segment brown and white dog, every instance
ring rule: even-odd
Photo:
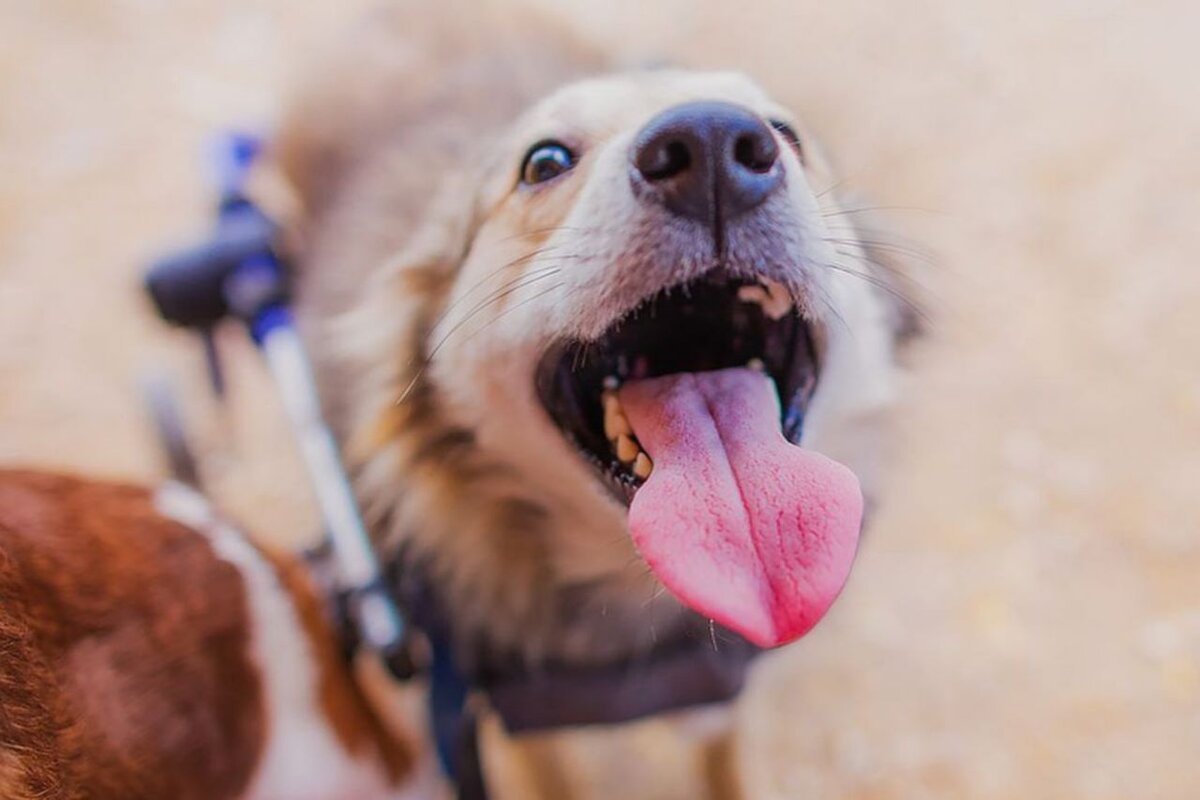
[[[764,646],[799,636],[818,620],[843,584],[857,533],[853,480],[814,453],[846,464],[872,498],[886,422],[898,385],[897,351],[911,320],[901,280],[863,240],[826,161],[795,114],[742,74],[663,69],[613,73],[596,53],[534,14],[489,18],[486,5],[408,3],[377,15],[311,77],[278,135],[275,163],[291,188],[302,319],[323,365],[325,404],[342,438],[378,548],[399,573],[419,576],[453,626],[453,645],[466,669],[633,664],[665,639],[709,636],[711,619]]]
[[[384,725],[344,662],[318,596],[298,562],[266,553],[216,515],[199,495],[181,485],[169,484],[157,491],[36,472],[0,471],[0,796],[7,800],[161,800],[165,799],[399,800],[433,795],[417,792],[413,740]]]

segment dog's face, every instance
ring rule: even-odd
[[[841,467],[814,454],[815,449],[849,462],[855,472],[870,469],[858,450],[870,435],[871,417],[890,401],[894,368],[892,311],[845,220],[825,191],[833,182],[795,117],[741,75],[664,71],[586,81],[562,89],[525,114],[492,150],[474,184],[470,222],[450,284],[423,345],[426,376],[455,424],[472,432],[479,447],[510,468],[548,517],[555,571],[565,582],[593,582],[622,573],[630,563],[629,534],[654,573],[682,602],[765,645],[800,636],[821,616],[846,577],[859,525],[858,488]]]

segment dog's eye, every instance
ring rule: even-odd
[[[802,162],[804,161],[804,149],[801,142],[800,137],[796,130],[786,122],[776,119],[772,119],[768,121],[771,126],[796,152]]]
[[[569,171],[575,164],[575,155],[564,145],[555,141],[543,141],[534,146],[525,157],[521,173],[523,183],[532,185],[547,181]]]

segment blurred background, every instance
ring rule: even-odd
[[[1200,97],[1200,6],[1192,0],[911,0],[901,1],[544,0],[545,7],[630,59],[661,55],[688,64],[744,68],[799,111],[821,134],[852,188],[893,211],[893,226],[937,255],[924,279],[935,301],[932,332],[916,353],[890,485],[846,593],[827,621],[800,645],[767,660],[740,711],[752,797],[1192,798],[1200,796],[1200,273]],[[199,158],[206,136],[233,123],[269,130],[298,66],[366,0],[0,0],[0,464],[31,463],[146,481],[163,471],[142,413],[138,380],[148,369],[167,369],[180,382],[223,503],[267,538],[294,544],[315,532],[314,515],[270,388],[253,357],[230,359],[232,404],[222,412],[205,398],[198,347],[158,326],[138,294],[144,259],[207,229],[210,199]]]

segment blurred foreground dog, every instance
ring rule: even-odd
[[[415,778],[412,740],[400,738],[385,726],[346,666],[318,596],[299,564],[267,554],[214,514],[198,494],[171,483],[156,491],[40,473],[0,471],[0,798],[7,800],[235,800],[382,800],[430,796],[406,793]]]
[[[794,114],[744,75],[676,70],[617,71],[566,32],[533,15],[453,3],[407,3],[375,16],[308,80],[276,140],[275,159],[290,190],[302,320],[323,365],[325,405],[341,435],[375,539],[411,611],[435,622],[470,681],[486,687],[558,671],[612,667],[632,682],[662,651],[708,641],[713,648],[781,644],[803,635],[824,613],[846,579],[858,529],[858,479],[869,500],[898,373],[897,350],[912,324],[902,280],[864,239],[859,211],[841,201],[828,163]]]

